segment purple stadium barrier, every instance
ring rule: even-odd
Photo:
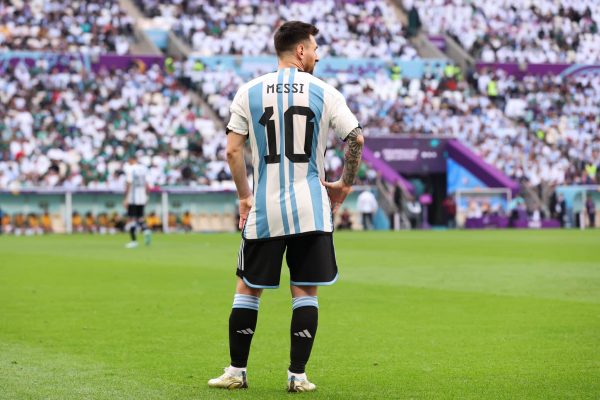
[[[38,61],[43,60],[51,68],[55,67],[61,70],[68,68],[75,62],[80,63],[84,68],[92,70],[96,72],[102,67],[112,69],[127,69],[133,62],[143,62],[147,68],[155,64],[163,67],[164,56],[126,55],[122,56],[114,54],[102,55],[97,59],[91,57],[83,54],[75,53],[64,53],[66,54],[25,51],[17,51],[0,54],[0,72],[9,66],[14,67],[18,62],[23,62],[32,68]]]
[[[493,216],[486,216],[479,218],[467,218],[465,222],[464,228],[469,229],[501,228],[509,228],[525,229],[530,228],[530,222],[525,216],[525,218],[521,215],[519,219],[514,221],[510,227],[509,218],[505,216]],[[549,229],[560,228],[560,222],[553,219],[541,220],[541,226],[538,228]]]
[[[124,56],[114,55],[102,55],[97,62],[92,63],[92,69],[96,72],[102,68],[117,69],[127,69],[132,63],[141,62],[148,68],[157,63],[161,68],[164,64],[164,56],[140,56],[128,55]]]

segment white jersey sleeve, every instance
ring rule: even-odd
[[[248,125],[248,117],[247,113],[248,105],[247,106],[248,98],[248,94],[246,90],[242,86],[238,91],[235,96],[230,107],[231,117],[229,122],[227,126],[228,131],[232,131],[239,134],[248,135],[249,128]]]
[[[354,129],[360,126],[358,121],[347,105],[343,95],[335,89],[330,92],[331,99],[330,97],[331,102],[328,107],[330,115],[330,125],[336,134],[340,139],[345,140],[350,132]]]

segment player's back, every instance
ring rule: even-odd
[[[128,202],[131,204],[140,205],[144,205],[147,201],[146,187],[147,183],[146,179],[147,169],[144,165],[138,163],[132,164],[134,165],[129,164],[125,166],[125,172],[127,181],[130,186],[128,194]]]
[[[359,124],[347,107],[343,98],[337,90],[312,75],[293,68],[285,68],[258,78],[241,87],[232,104],[232,119],[227,128],[239,133],[249,133],[253,157],[255,200],[244,229],[244,237],[248,239],[268,238],[312,232],[331,232],[333,228],[331,209],[326,191],[320,181],[324,177],[324,156],[329,128],[333,127],[340,137],[344,137]]]

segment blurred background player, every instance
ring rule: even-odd
[[[147,173],[147,168],[138,162],[136,156],[130,156],[128,163],[125,167],[126,181],[126,185],[125,196],[123,204],[127,211],[128,221],[126,227],[130,234],[131,240],[126,246],[128,248],[134,248],[138,246],[136,232],[137,227],[144,233],[145,244],[148,245],[151,243],[151,231],[147,226],[144,217],[144,208],[148,198],[149,186],[146,179]]]
[[[307,392],[316,390],[316,386],[307,379],[305,368],[310,356],[318,325],[317,286],[335,284],[338,274],[333,242],[333,215],[351,190],[360,165],[363,142],[362,129],[340,92],[312,75],[318,59],[315,36],[319,31],[314,25],[293,21],[284,23],[275,34],[274,42],[279,61],[278,70],[253,80],[239,89],[231,106],[231,119],[227,127],[227,157],[239,198],[240,227],[243,238],[238,257],[236,292],[229,321],[229,338],[231,362],[223,375],[208,382],[211,387],[234,389],[247,387],[246,369],[251,343],[256,327],[260,297],[264,288],[278,288],[284,252],[290,272],[290,288],[292,296],[291,343],[287,388],[289,392]],[[341,180],[325,183],[324,157],[330,127],[338,138],[346,142],[345,162]],[[255,173],[254,193],[249,189],[243,152],[246,140],[250,142]]]

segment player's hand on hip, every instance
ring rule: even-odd
[[[333,213],[336,213],[339,208],[344,201],[347,196],[352,190],[352,186],[345,185],[342,180],[340,180],[333,182],[328,182],[321,180],[322,184],[324,185],[327,190],[331,204]]]
[[[249,195],[248,197],[242,199],[241,197],[239,200],[239,215],[240,213],[239,228],[240,230],[243,229],[245,223],[248,217],[248,215],[252,207],[253,203],[253,195]]]

